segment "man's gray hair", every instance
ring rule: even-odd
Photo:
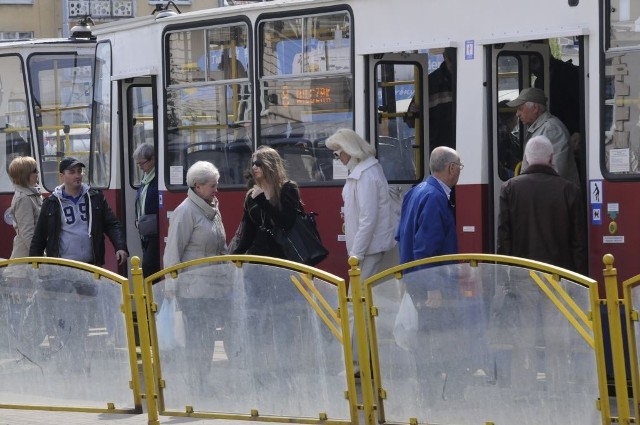
[[[151,160],[154,156],[154,147],[151,143],[145,142],[138,146],[135,150],[132,156],[135,161],[144,160]]]
[[[459,162],[459,156],[455,150],[451,148],[443,146],[441,146],[434,149],[431,154],[429,164],[432,175],[434,173],[440,172],[445,170],[449,163],[455,162]]]
[[[218,169],[211,163],[207,161],[197,161],[188,169],[186,177],[187,185],[192,188],[197,184],[205,184],[212,180],[218,181],[220,176]]]
[[[526,102],[526,104],[527,108],[537,107],[542,113],[546,111],[547,109],[546,105],[543,104],[530,101]]]
[[[549,139],[543,135],[540,135],[533,137],[527,142],[524,154],[530,166],[536,164],[548,165],[550,159],[554,154],[553,146]]]

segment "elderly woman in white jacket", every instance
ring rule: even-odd
[[[339,129],[326,140],[326,146],[333,151],[335,158],[340,160],[347,168],[349,173],[342,191],[344,210],[346,245],[348,255],[358,257],[363,280],[380,271],[384,253],[394,247],[396,243],[394,238],[396,223],[394,223],[388,185],[382,167],[375,157],[376,149],[351,129]],[[355,342],[353,346],[354,364],[357,376],[359,376],[359,356]],[[349,310],[349,318],[353,332],[352,310]]]
[[[394,233],[396,223],[394,222],[388,184],[381,166],[375,156],[376,151],[374,147],[363,139],[351,129],[339,129],[330,137],[326,141],[326,146],[334,152],[334,156],[342,162],[348,169],[349,173],[342,192],[344,212],[346,244],[348,255],[358,257],[363,279],[377,273],[384,253],[395,246]]]
[[[198,161],[189,168],[186,177],[188,188],[187,198],[171,213],[167,243],[164,255],[164,268],[191,260],[226,254],[226,236],[216,197],[218,181],[220,175],[218,169],[207,161]],[[209,265],[204,268],[194,268],[186,270],[178,275],[176,292],[179,309],[182,310],[185,324],[186,347],[189,377],[197,387],[201,388],[206,382],[206,376],[211,365],[217,327],[222,321],[227,302],[224,297],[230,290],[225,276],[215,276],[219,265]]]

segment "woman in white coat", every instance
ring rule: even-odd
[[[212,256],[222,255],[226,253],[226,236],[216,197],[218,181],[220,175],[218,169],[207,161],[198,161],[189,168],[186,177],[188,188],[187,198],[171,213],[167,242],[163,260],[165,268],[191,260]],[[187,377],[192,385],[201,390],[207,382],[207,375],[210,369],[217,329],[222,323],[228,301],[224,298],[231,290],[226,276],[216,276],[217,271],[225,270],[224,265],[216,264],[200,268],[194,267],[181,272],[175,282],[178,307],[182,311],[185,324],[186,359]],[[169,286],[173,282],[167,282],[166,296],[171,298],[173,290]]]
[[[394,247],[396,243],[394,237],[396,225],[393,218],[389,187],[382,168],[375,156],[376,149],[351,129],[339,129],[326,140],[326,146],[334,152],[334,156],[346,166],[349,172],[342,193],[344,208],[346,247],[349,256],[357,256],[363,280],[381,271],[384,253]],[[354,342],[353,351],[356,376],[359,376],[359,355]],[[353,334],[352,311],[348,312]]]
[[[346,166],[349,172],[342,192],[344,212],[346,244],[348,255],[358,257],[363,279],[377,273],[384,253],[395,246],[394,231],[397,223],[394,222],[388,184],[381,165],[375,157],[376,151],[374,147],[363,139],[355,132],[349,129],[340,129],[326,140],[326,146],[334,152],[334,156]]]

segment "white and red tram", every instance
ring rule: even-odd
[[[0,244],[0,258],[9,258],[12,248],[11,243],[14,233],[12,225],[13,221],[9,209],[13,195],[13,185],[8,174],[8,165],[17,156],[31,155],[38,160],[41,186],[50,192],[59,182],[58,164],[64,155],[73,155],[97,168],[96,158],[90,156],[91,110],[92,87],[95,47],[87,21],[75,27],[71,37],[67,39],[43,39],[0,42],[0,210],[3,214],[0,231],[6,243]]]
[[[450,124],[454,137],[450,142],[460,153],[465,166],[455,193],[460,252],[494,252],[498,193],[502,182],[513,176],[522,153],[523,128],[513,119],[515,112],[504,104],[522,89],[535,85],[545,89],[552,103],[570,97],[578,166],[584,190],[591,276],[600,277],[602,254],[613,253],[623,279],[640,272],[635,256],[640,236],[637,223],[640,207],[635,195],[639,191],[640,115],[640,4],[623,0],[540,0],[535,2],[446,0],[278,0],[173,15],[166,13],[101,25],[93,31],[97,38],[92,148],[93,167],[88,171],[92,185],[108,190],[127,223],[131,253],[140,254],[134,223],[134,196],[140,177],[130,153],[144,141],[155,143],[160,192],[160,236],[167,236],[168,215],[185,198],[185,172],[195,160],[211,160],[221,171],[219,199],[229,239],[240,221],[246,185],[243,176],[255,147],[266,144],[276,148],[286,161],[290,177],[299,183],[307,209],[318,212],[319,229],[331,255],[319,267],[343,275],[347,268],[341,217],[341,191],[346,171],[324,146],[324,140],[339,127],[352,127],[375,145],[393,192],[398,197],[427,174],[431,129]],[[446,47],[455,53],[450,96],[453,112],[450,123],[429,118],[429,71],[436,68]],[[561,83],[555,67],[571,58],[572,84]],[[411,129],[405,117],[412,98],[420,110]]]

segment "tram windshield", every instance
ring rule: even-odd
[[[21,60],[17,55],[0,56],[0,116],[2,120],[0,124],[0,145],[6,146],[5,150],[0,150],[0,155],[5,159],[0,159],[0,163],[6,164],[0,168],[0,192],[13,192],[13,186],[8,174],[8,166],[15,157],[31,154],[31,139],[29,130],[30,126],[24,76]]]
[[[89,163],[91,123],[92,75],[94,57],[91,48],[84,54],[71,53],[59,54],[33,54],[28,61],[28,70],[32,93],[32,97],[42,160],[42,171],[41,182],[46,189],[50,191],[59,183],[58,163],[65,156],[74,156],[85,164]]]

